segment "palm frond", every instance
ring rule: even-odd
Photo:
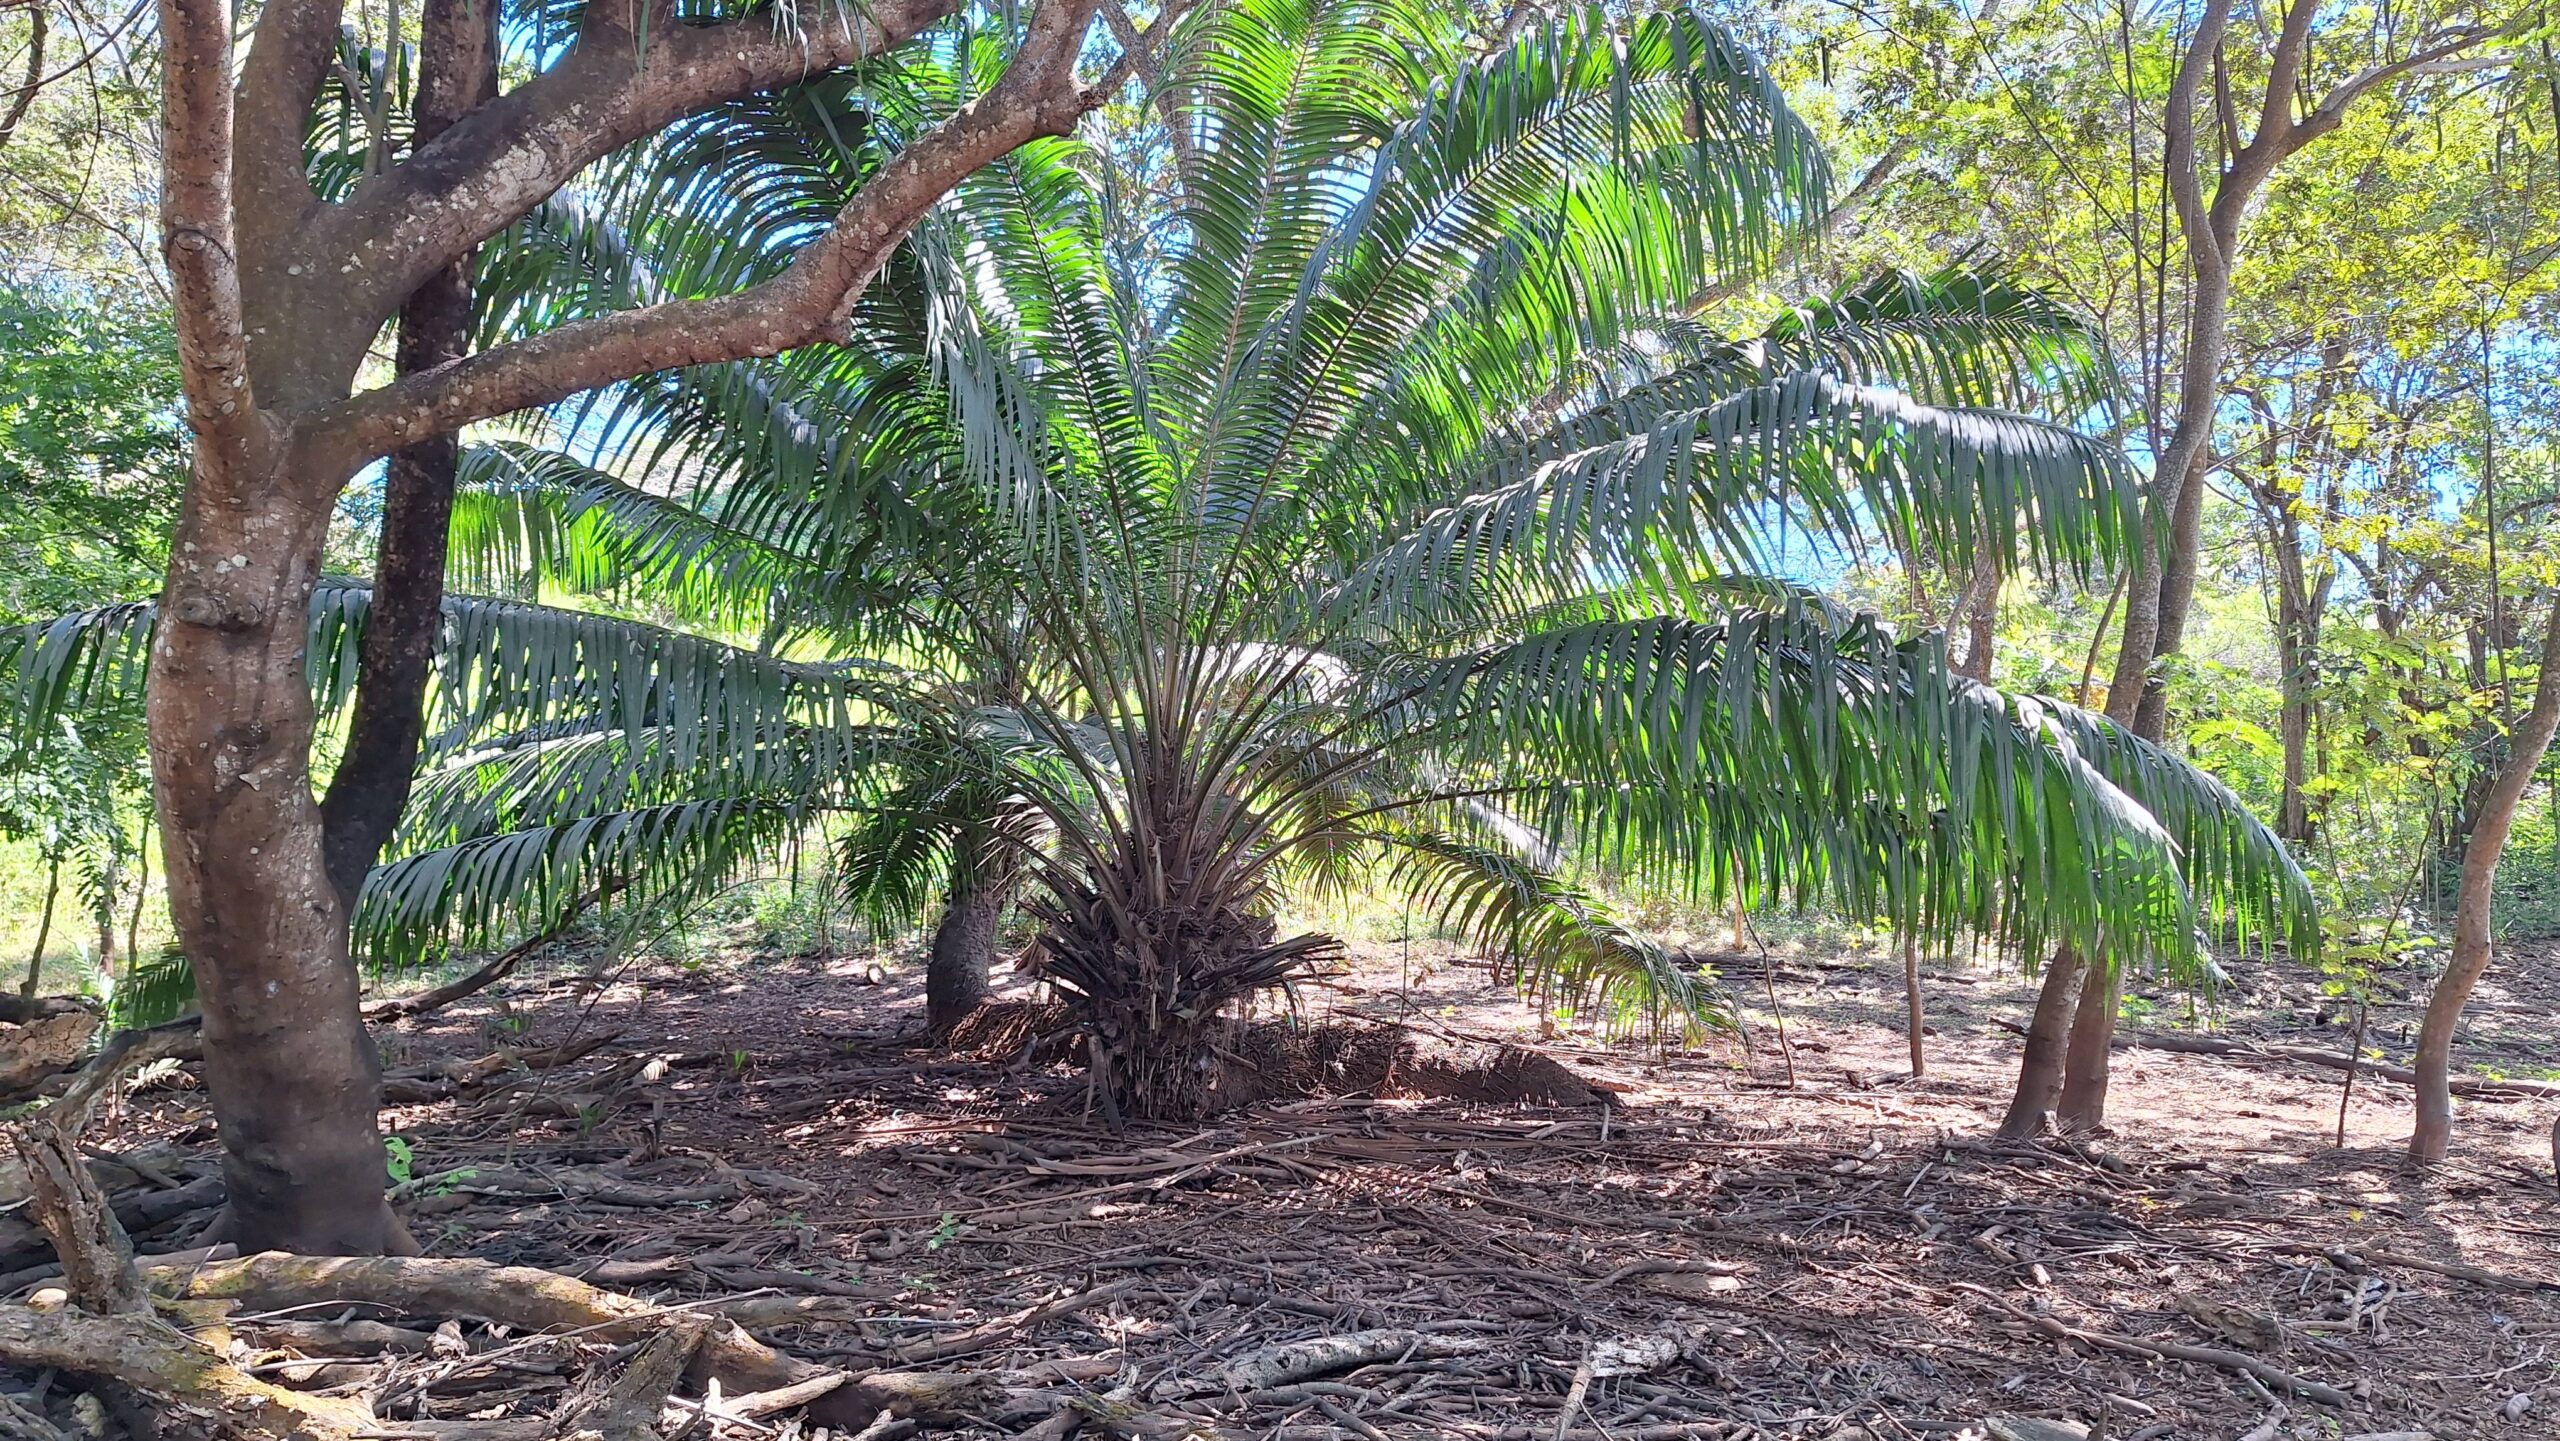
[[[1623,925],[1594,897],[1513,851],[1433,832],[1381,830],[1370,838],[1394,854],[1389,880],[1441,923],[1464,934],[1491,953],[1498,974],[1518,986],[1532,1004],[1549,1011],[1598,1012],[1613,1030],[1659,1032],[1668,1024],[1688,1032],[1737,1029],[1729,998],[1704,974]]]

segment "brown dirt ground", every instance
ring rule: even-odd
[[[2086,1144],[1992,1144],[2029,988],[1984,969],[1930,968],[1930,1076],[1904,1076],[1899,969],[1881,959],[1776,957],[1784,1050],[1755,961],[1730,974],[1753,1011],[1753,1042],[1667,1052],[1581,1035],[1550,1036],[1470,963],[1429,949],[1408,998],[1392,946],[1300,998],[1305,1016],[1395,1018],[1425,1034],[1542,1046],[1622,1104],[1573,1108],[1329,1097],[1113,1134],[1087,1113],[1082,1076],[1062,1065],[940,1054],[915,1036],[917,969],[809,958],[524,981],[399,1030],[385,1045],[391,1063],[613,1032],[594,1056],[477,1100],[394,1108],[388,1122],[415,1147],[412,1225],[432,1252],[565,1267],[679,1255],[701,1261],[654,1292],[684,1302],[756,1287],[833,1295],[830,1318],[765,1332],[798,1354],[858,1366],[929,1344],[1036,1391],[965,1435],[1018,1434],[1076,1393],[1138,1435],[1173,1418],[1223,1436],[1976,1437],[1994,1416],[2096,1424],[2120,1438],[2560,1437],[2560,1201],[2548,1149],[2556,1101],[2462,1102],[2454,1160],[2422,1185],[2398,1171],[2408,1089],[2361,1081],[2337,1147],[2338,1072],[2133,1049],[2117,1055],[2112,1134]],[[462,1168],[597,1165],[665,1182],[748,1166],[806,1179],[734,1202],[633,1210],[582,1199],[475,1195]],[[1219,1364],[1280,1340],[1402,1327],[1462,1354],[1379,1364],[1314,1389],[1216,1395]],[[2465,1062],[2523,1075],[2560,1065],[2560,963],[2515,957],[2483,992]],[[2325,1409],[2224,1368],[2050,1340],[2028,1317],[2158,1342],[2227,1348],[2256,1328],[2268,1366],[2352,1392],[2352,1405]],[[2233,1033],[2341,1048],[2342,1024],[2319,1024],[2315,991],[2281,970],[2242,963],[2224,1000]],[[190,1114],[183,1090],[132,1108],[125,1143]],[[2374,1040],[2397,1058],[2417,1007],[2397,998],[2375,1009]],[[2525,1285],[2477,1284],[2418,1263],[2481,1266]],[[1562,1409],[1579,1364],[1599,1359],[1575,1414]],[[2323,1251],[2348,1246],[2397,1254],[2373,1265]],[[2154,995],[2162,1028],[2182,1020],[2183,1000]],[[629,1078],[608,1095],[580,1089],[606,1071]],[[2240,1312],[2217,1335],[2208,1301]]]

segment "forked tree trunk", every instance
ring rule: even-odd
[[[2545,637],[2533,705],[2513,736],[2511,748],[2477,814],[2465,850],[2457,903],[2454,943],[2446,968],[2428,1000],[2413,1065],[2416,1075],[2415,1127],[2408,1151],[2410,1162],[2424,1166],[2442,1162],[2448,1149],[2452,1122],[2450,1074],[2453,1039],[2468,999],[2493,956],[2492,905],[2497,869],[2519,805],[2560,724],[2560,601],[2556,601]]]
[[[955,886],[932,935],[926,974],[926,1026],[931,1033],[941,1036],[985,1002],[991,992],[990,976],[1005,905],[1005,887],[989,884]]]
[[[2020,1140],[2034,1137],[2043,1130],[2046,1116],[2054,1111],[2063,1086],[2064,1060],[2082,976],[2087,967],[2077,949],[2058,946],[2051,958],[2027,1034],[2018,1083],[2009,1109],[1997,1133],[2002,1138]]]
[[[387,778],[370,759],[350,774],[337,847],[311,791],[312,701],[303,657],[307,612],[336,495],[366,464],[470,425],[653,371],[774,354],[827,337],[919,219],[969,173],[1038,136],[1065,135],[1089,107],[1075,74],[1094,0],[1041,0],[1005,73],[946,123],[914,139],[775,275],[733,294],[667,302],[577,322],[461,360],[407,366],[390,384],[352,394],[372,340],[423,286],[431,303],[480,241],[522,217],[597,160],[691,115],[871,58],[910,41],[957,8],[950,0],[889,0],[861,8],[863,22],[778,32],[764,16],[678,26],[655,0],[584,6],[569,52],[498,99],[473,107],[473,41],[496,12],[485,0],[429,0],[421,28],[421,129],[445,95],[463,119],[331,200],[312,193],[303,142],[339,42],[340,8],[323,0],[267,0],[246,57],[235,56],[237,8],[211,0],[160,0],[163,236],[193,456],[153,644],[147,710],[172,919],[198,976],[210,1096],[223,1143],[236,1240],[245,1248],[361,1254],[405,1240],[389,1217],[376,1115],[379,1064],[360,1017],[341,881],[361,874],[366,833],[387,828],[406,778],[362,796],[355,782]],[[363,684],[390,709],[361,726],[381,764],[405,768],[416,747],[414,721],[396,708],[416,673],[416,634],[432,631],[440,560],[395,540],[418,565],[384,579],[396,641],[367,648]],[[403,487],[404,535],[434,536],[434,487]]]

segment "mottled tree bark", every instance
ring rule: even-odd
[[[469,298],[456,282],[473,248],[531,210],[595,160],[703,109],[885,52],[957,9],[957,0],[884,0],[852,18],[785,29],[761,15],[713,25],[678,24],[665,0],[599,0],[582,11],[577,39],[554,64],[505,93],[451,106],[450,121],[335,203],[318,199],[304,170],[304,133],[339,38],[337,0],[274,0],[258,9],[247,59],[234,65],[232,7],[221,0],[162,0],[163,233],[193,455],[153,647],[147,715],[172,919],[198,977],[210,1098],[223,1141],[235,1236],[243,1248],[369,1254],[396,1243],[377,1128],[378,1067],[349,958],[348,897],[398,812],[416,742],[415,697],[441,591],[441,450],[410,453],[396,469],[398,522],[385,537],[386,627],[363,659],[368,713],[333,831],[312,791],[313,704],[304,665],[305,624],[335,497],[373,459],[449,437],[463,426],[653,370],[773,354],[827,337],[915,222],[964,176],[1037,136],[1064,133],[1094,100],[1076,88],[1074,68],[1095,0],[1044,0],[1006,72],[975,101],[884,165],[780,275],[732,295],[619,311],[465,357],[455,341]],[[460,84],[484,84],[480,0],[432,6],[431,71]],[[356,392],[357,373],[378,330],[406,306],[404,373],[377,390]]]

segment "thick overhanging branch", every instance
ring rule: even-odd
[[[1067,133],[1092,101],[1075,86],[1075,61],[1096,0],[1051,0],[1035,11],[1022,46],[1005,75],[987,93],[891,160],[847,203],[827,233],[807,246],[779,276],[729,296],[662,303],[580,321],[408,377],[314,413],[306,421],[309,463],[323,473],[346,475],[369,459],[426,437],[652,371],[777,354],[839,332],[864,288],[916,223],[967,175],[1037,137]]]
[[[320,218],[301,245],[303,255],[336,268],[351,259],[352,313],[380,318],[430,275],[527,213],[595,161],[710,106],[821,74],[892,50],[959,9],[959,0],[892,0],[886,4],[832,6],[793,29],[766,13],[708,26],[682,25],[660,3],[645,27],[627,6],[616,16],[597,6],[561,63],[475,110]]]

